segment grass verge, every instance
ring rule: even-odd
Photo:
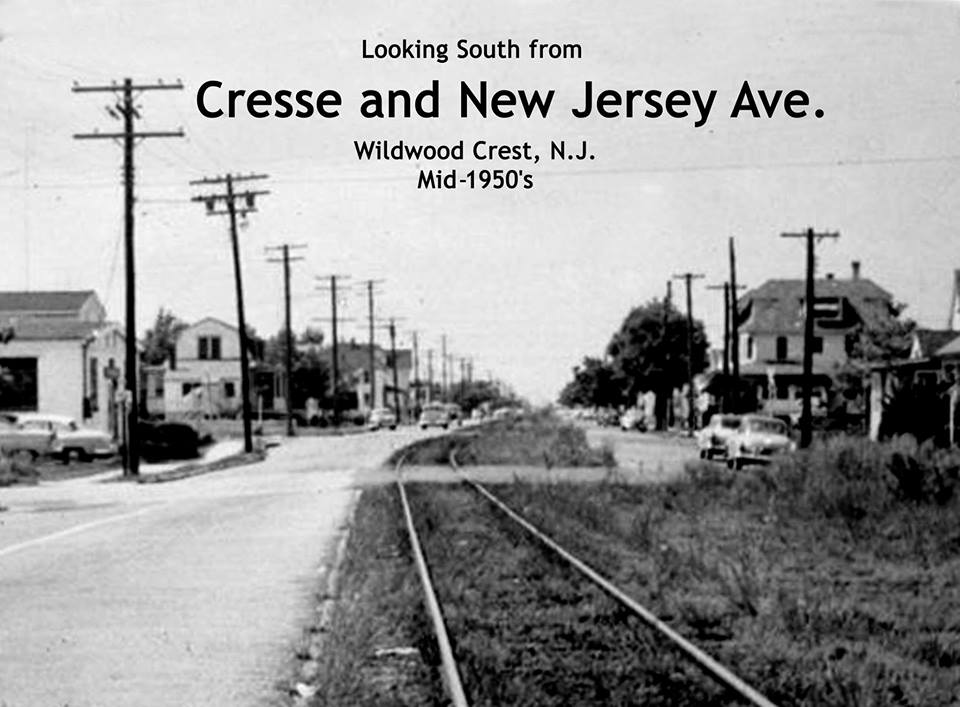
[[[412,563],[399,501],[392,486],[366,489],[359,499],[344,558],[338,596],[328,625],[313,627],[309,655],[315,663],[306,679],[314,693],[308,704],[317,706],[370,707],[403,706],[426,707],[446,705],[436,668],[436,649],[422,604],[420,584]]]

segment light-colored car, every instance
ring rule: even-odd
[[[367,427],[371,430],[378,430],[384,428],[395,430],[397,426],[397,419],[395,413],[390,408],[374,408],[371,412],[368,418]]]
[[[743,415],[737,431],[729,438],[727,446],[727,464],[729,468],[737,470],[747,463],[767,463],[774,455],[796,451],[796,445],[790,438],[787,424],[776,418],[759,415]]]
[[[740,415],[724,413],[717,413],[712,415],[707,426],[697,432],[697,440],[700,458],[705,459],[711,459],[717,456],[726,457],[730,438],[739,430],[742,419]]]
[[[49,453],[67,460],[75,453],[81,461],[85,461],[98,457],[109,457],[115,455],[118,450],[116,443],[107,432],[81,426],[72,417],[61,415],[37,413],[24,413],[16,415],[16,422],[25,429],[54,433]]]
[[[52,430],[33,427],[26,427],[18,422],[15,415],[1,415],[0,420],[0,450],[5,455],[13,457],[27,457],[33,459],[50,453],[54,439],[54,434]]]
[[[640,411],[635,408],[630,408],[620,416],[619,423],[620,428],[624,431],[646,431],[646,423],[644,415]]]
[[[446,405],[439,403],[432,403],[424,406],[418,421],[420,428],[425,430],[429,427],[437,426],[447,430],[451,421],[450,413]]]

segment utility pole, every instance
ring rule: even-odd
[[[739,319],[738,288],[736,273],[736,263],[734,237],[730,236],[728,241],[729,251],[729,292],[730,302],[729,306],[730,318],[730,347],[731,369],[732,412],[738,413],[742,410],[739,357]]]
[[[686,290],[687,320],[687,362],[688,384],[688,436],[692,436],[696,427],[696,419],[693,362],[693,326],[692,303],[692,280],[703,278],[704,274],[687,272],[673,276],[677,279],[685,280]]]
[[[462,357],[459,359],[460,375],[459,385],[461,406],[462,405],[465,397],[466,389],[466,359]]]
[[[411,333],[412,337],[413,357],[414,378],[413,385],[414,395],[413,414],[415,415],[419,412],[421,395],[420,390],[419,361],[418,332],[414,330]]]
[[[282,258],[268,258],[268,262],[283,263],[285,316],[285,390],[286,428],[288,437],[295,436],[293,413],[293,348],[294,344],[291,323],[290,268],[290,261],[304,260],[302,257],[290,257],[290,250],[307,248],[306,244],[281,244],[283,245],[264,248],[266,252],[281,251]]]
[[[376,407],[376,372],[375,349],[375,318],[374,287],[383,281],[370,279],[365,281],[367,291],[368,305],[369,349],[369,370],[370,392],[370,411]]]
[[[426,402],[429,403],[433,402],[434,372],[433,359],[434,353],[434,349],[428,349],[427,354],[427,377],[428,375],[427,395]]]
[[[242,410],[245,452],[249,453],[253,451],[251,422],[252,416],[250,396],[249,344],[245,318],[241,266],[237,230],[237,214],[246,219],[247,214],[256,212],[256,197],[269,194],[268,190],[247,190],[238,192],[233,189],[236,182],[267,179],[268,175],[264,174],[236,175],[229,173],[223,176],[190,181],[190,185],[225,185],[225,192],[192,197],[192,201],[206,203],[207,216],[220,215],[227,215],[229,219],[235,281],[240,349]],[[236,199],[243,199],[244,205],[237,207]],[[218,202],[224,202],[225,210],[217,208]]]
[[[397,362],[396,339],[396,330],[395,321],[392,317],[389,322],[389,332],[391,344],[391,354],[393,381],[393,394],[395,415],[398,423],[401,421],[401,412],[399,396],[398,367]]]
[[[337,283],[338,279],[345,279],[349,276],[333,274],[320,279],[329,279],[329,285],[331,296],[331,329],[332,337],[331,352],[332,356],[331,365],[331,410],[333,426],[338,427],[340,423],[339,406],[339,373],[338,322],[343,320],[338,318],[338,304]]]
[[[125,305],[125,368],[124,372],[126,392],[127,440],[125,446],[124,476],[139,476],[139,438],[138,427],[139,411],[136,321],[134,211],[135,198],[134,141],[140,139],[184,136],[182,128],[176,131],[135,131],[133,119],[140,119],[139,107],[134,105],[134,92],[140,93],[151,90],[183,90],[183,85],[179,80],[174,84],[134,84],[131,78],[125,78],[122,84],[87,86],[73,85],[73,93],[98,93],[107,92],[118,94],[120,99],[115,105],[106,107],[107,113],[115,119],[123,119],[123,131],[107,133],[98,132],[74,134],[74,139],[122,139],[124,158],[123,172],[124,180]]]
[[[730,282],[723,282],[722,284],[707,286],[707,290],[722,290],[724,307],[724,334],[722,367],[724,388],[721,398],[721,411],[728,412],[733,410],[732,394],[730,374],[730,362],[732,342],[731,337],[731,321],[735,315],[731,308],[731,298],[732,288]],[[745,289],[744,285],[739,288]]]
[[[447,352],[447,339],[446,334],[443,334],[441,338],[441,400],[447,403],[447,361],[448,357]]]
[[[840,237],[838,232],[815,232],[813,228],[809,228],[803,233],[781,233],[782,238],[804,238],[806,242],[806,271],[803,368],[801,425],[800,448],[809,447],[812,441],[812,424],[813,354],[815,299],[814,275],[815,267],[815,242],[827,238],[835,239]]]

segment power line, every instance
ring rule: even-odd
[[[283,254],[281,258],[268,258],[267,262],[282,263],[284,280],[285,337],[285,390],[286,428],[288,437],[294,436],[292,389],[292,372],[293,340],[291,324],[290,269],[290,262],[304,259],[300,257],[291,257],[289,252],[293,249],[302,249],[308,247],[304,244],[284,244],[265,248],[266,253],[279,251]]]
[[[124,475],[137,476],[139,472],[139,440],[138,427],[139,413],[136,319],[134,216],[134,148],[136,139],[183,137],[183,128],[176,131],[135,131],[134,120],[141,118],[140,107],[134,105],[133,91],[166,90],[182,90],[183,86],[179,81],[174,84],[134,84],[131,78],[125,78],[122,84],[113,83],[109,85],[91,86],[73,85],[73,93],[116,93],[119,100],[112,106],[107,106],[106,110],[113,118],[123,121],[123,130],[119,132],[74,133],[74,139],[113,139],[122,140],[124,155],[124,226],[126,294],[125,331],[125,369],[124,373],[126,396],[126,431],[124,449]]]
[[[240,192],[234,191],[234,184],[238,182],[267,179],[267,174],[256,174],[242,175],[229,173],[223,176],[190,181],[190,185],[225,185],[225,191],[192,197],[192,201],[205,203],[208,216],[225,215],[229,216],[229,224],[233,257],[240,347],[242,408],[245,452],[251,453],[253,449],[252,438],[250,387],[250,377],[248,351],[249,344],[244,311],[242,276],[236,221],[238,213],[245,219],[247,214],[256,212],[255,204],[257,196],[270,194],[268,190],[247,190]],[[238,208],[236,203],[237,199],[243,199],[244,205]],[[221,201],[225,208],[217,209]]]

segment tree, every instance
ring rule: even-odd
[[[176,341],[181,331],[188,326],[185,322],[169,311],[161,307],[158,312],[153,327],[146,331],[143,341],[143,361],[149,365],[161,365],[166,360],[170,361],[171,365],[175,364],[175,355]]]
[[[600,407],[617,407],[624,402],[624,382],[611,363],[594,357],[584,357],[582,364],[573,368],[573,378],[560,393],[559,402],[564,405],[571,406]]]
[[[675,389],[686,384],[688,373],[687,334],[688,328],[686,316],[662,300],[654,300],[631,311],[608,345],[607,352],[617,375],[623,379],[627,399],[633,401],[641,393],[649,391],[656,393],[657,404],[655,412],[658,429],[666,425],[667,400]],[[694,320],[692,336],[692,367],[695,375],[708,367],[708,343],[702,322]]]
[[[295,344],[292,353],[292,366],[290,392],[290,404],[292,409],[299,409],[305,407],[308,398],[315,398],[323,408],[329,397],[330,375],[328,362],[323,359],[319,349],[319,343],[311,340],[309,329],[303,336],[294,336],[294,340],[309,344],[303,348]],[[285,369],[286,331],[282,328],[277,334],[265,340],[263,348],[263,363],[279,372]]]

